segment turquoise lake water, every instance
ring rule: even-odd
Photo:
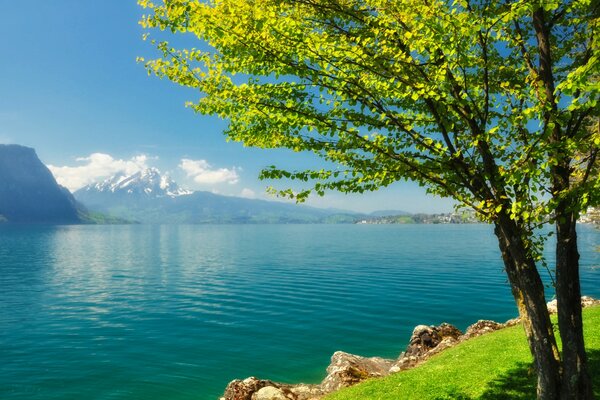
[[[332,352],[339,350],[370,356],[395,357],[403,350],[415,325],[450,322],[462,329],[481,318],[504,321],[517,315],[491,228],[485,225],[242,225],[220,226],[4,226],[0,227],[0,399],[178,399],[216,399],[230,380],[253,375],[278,381],[316,383],[323,378]],[[600,232],[588,226],[579,227],[583,293],[600,297],[600,254],[593,250],[600,242]]]

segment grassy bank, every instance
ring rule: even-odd
[[[385,378],[370,380],[358,385],[338,392],[326,397],[327,400],[363,400],[367,399],[380,400],[437,399],[459,400],[476,399],[482,400],[503,399],[535,399],[535,376],[532,370],[532,361],[522,327],[516,326],[469,340],[434,357],[419,367],[391,375]],[[600,399],[600,307],[591,307],[584,310],[584,321],[585,337],[596,397]]]

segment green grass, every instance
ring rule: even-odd
[[[379,379],[372,379],[353,387],[342,390],[326,397],[327,400],[360,400],[371,399],[375,400],[444,399],[460,400],[535,399],[535,376],[532,366],[532,359],[528,349],[522,326],[516,326],[472,339],[437,355],[418,367]],[[592,307],[584,310],[584,325],[586,345],[596,397],[600,399],[600,307]]]
[[[125,219],[104,214],[96,212],[87,211],[85,212],[79,212],[78,214],[83,224],[131,224],[132,222]]]

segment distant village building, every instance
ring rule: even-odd
[[[594,207],[589,207],[586,211],[586,212],[581,214],[579,219],[578,221],[579,223],[596,224],[600,224],[600,208]]]

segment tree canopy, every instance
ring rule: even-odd
[[[507,208],[512,217],[541,222],[552,209],[550,171],[559,156],[572,157],[574,166],[583,165],[597,152],[600,142],[598,130],[584,130],[587,120],[598,113],[598,42],[593,33],[600,22],[590,13],[591,1],[522,1],[512,2],[424,1],[226,0],[204,2],[179,0],[157,6],[141,1],[155,12],[143,20],[144,26],[192,33],[214,47],[214,51],[172,48],[166,41],[157,43],[164,56],[145,63],[152,72],[198,90],[204,95],[190,106],[200,113],[216,114],[230,121],[227,138],[263,148],[284,147],[299,151],[311,151],[340,166],[330,170],[284,171],[271,166],[261,176],[316,181],[313,189],[320,193],[329,188],[353,193],[376,189],[402,179],[412,179],[426,186],[431,192],[456,198],[489,218]],[[531,14],[541,3],[553,40],[550,46],[554,63],[550,71],[544,69]],[[598,180],[590,181],[586,168],[573,169],[584,175],[571,190],[580,199],[578,207],[583,208],[597,192]],[[302,200],[309,192],[294,193],[288,190],[283,193]],[[561,140],[551,139],[556,126],[561,132]],[[547,74],[552,74],[553,88],[546,85]]]
[[[261,177],[307,181],[308,189],[297,192],[285,188],[278,193],[302,201],[313,191],[322,195],[325,191],[368,192],[404,179],[416,181],[435,194],[452,198],[476,210],[481,219],[493,223],[513,293],[522,315],[538,371],[538,394],[540,398],[591,398],[591,388],[585,367],[575,224],[579,212],[600,201],[600,179],[598,174],[600,73],[600,2],[596,0],[523,0],[498,2],[489,0],[165,0],[159,5],[142,0],[138,1],[152,12],[141,20],[144,27],[192,35],[209,45],[210,49],[173,47],[165,40],[152,39],[162,56],[144,62],[149,72],[197,90],[200,98],[187,104],[198,113],[218,115],[229,121],[226,138],[252,146],[312,152],[334,165],[329,169],[289,171],[273,166],[263,169]],[[556,290],[564,358],[561,362],[545,303],[544,288],[535,264],[541,257],[541,243],[534,234],[535,228],[550,221],[557,226]]]

